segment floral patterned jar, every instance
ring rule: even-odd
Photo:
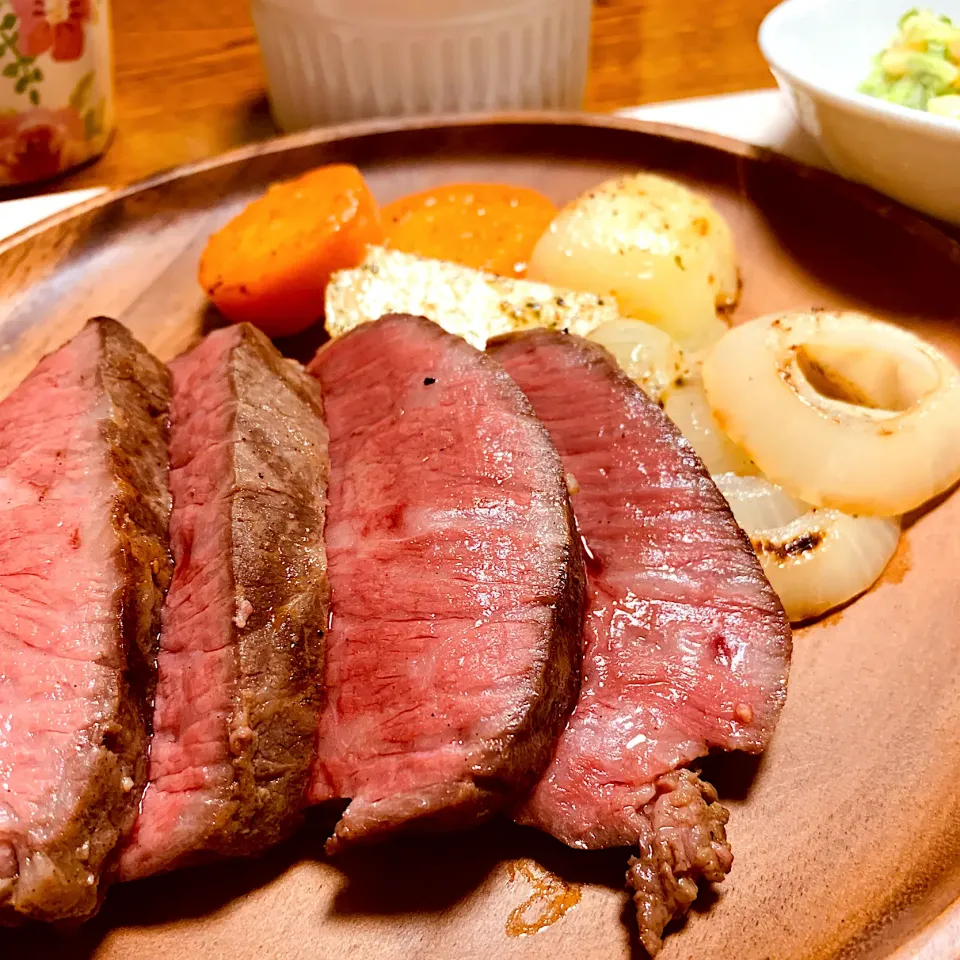
[[[104,152],[113,128],[113,90],[109,0],[0,0],[0,187],[48,179]]]

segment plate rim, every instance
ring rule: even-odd
[[[749,163],[770,163],[788,171],[791,175],[812,181],[890,221],[937,251],[940,255],[960,268],[960,233],[955,239],[946,226],[865,185],[851,181],[832,171],[799,162],[767,148],[756,146],[731,137],[680,125],[600,113],[557,111],[517,111],[500,113],[443,114],[358,121],[268,138],[190,163],[175,166],[119,187],[115,187],[36,222],[0,241],[0,257],[71,220],[124,201],[155,188],[211,170],[314,145],[363,139],[372,136],[447,129],[462,129],[504,126],[539,126],[613,130],[699,145]]]

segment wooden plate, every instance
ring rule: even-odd
[[[195,279],[197,258],[208,234],[271,181],[335,160],[358,162],[382,202],[437,183],[473,179],[528,184],[562,202],[613,173],[644,167],[666,172],[709,194],[732,223],[740,251],[745,291],[738,317],[791,307],[856,306],[901,321],[960,358],[960,246],[909,212],[865,190],[733,142],[665,127],[600,118],[538,115],[502,119],[412,122],[316,132],[250,148],[84,205],[0,244],[0,393],[4,393],[93,314],[113,314],[165,360],[183,349],[211,322]],[[960,957],[960,913],[949,910],[960,895],[960,502],[955,495],[912,522],[881,585],[839,614],[797,634],[789,700],[772,747],[760,764],[738,755],[709,758],[709,775],[733,810],[729,830],[737,862],[727,882],[700,901],[685,926],[667,939],[664,960],[803,960],[870,957]],[[529,830],[498,823],[469,834],[406,841],[329,862],[323,858],[321,813],[294,840],[263,858],[190,870],[112,890],[101,916],[72,935],[37,929],[0,932],[0,956],[129,959],[144,957],[315,960],[617,958],[639,956],[623,884],[624,852],[577,853]],[[546,921],[578,900],[563,917],[532,935],[517,936],[519,915]],[[310,337],[283,345],[293,354],[311,351]],[[537,864],[563,880],[543,879]]]

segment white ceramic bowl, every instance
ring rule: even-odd
[[[291,131],[320,124],[386,116],[547,108],[574,109],[581,107],[587,72],[590,28],[591,0],[251,0],[251,9],[260,43],[274,117],[281,128]]]
[[[898,19],[914,5],[914,0],[787,0],[769,14],[760,28],[759,43],[778,83],[791,101],[801,126],[817,140],[833,166],[845,176],[868,184],[888,195],[936,217],[960,224],[960,122],[895,105],[856,92],[870,70],[873,56],[889,44],[896,31]],[[922,4],[960,23],[960,0],[930,0]]]

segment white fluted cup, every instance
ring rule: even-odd
[[[312,126],[374,117],[528,109],[578,109],[582,102],[588,66],[591,0],[251,0],[275,120],[283,130],[293,131]]]

